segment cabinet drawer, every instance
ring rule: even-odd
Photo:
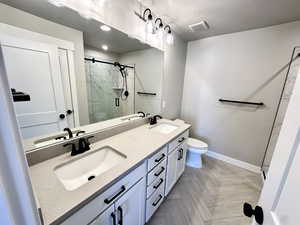
[[[156,211],[163,201],[164,197],[164,186],[161,185],[156,191],[146,202],[146,222],[148,222],[151,217],[155,211]]]
[[[178,136],[173,140],[169,143],[168,148],[168,153],[169,153],[175,150],[176,147],[181,144],[187,141],[189,133],[188,129],[187,131],[186,131]]]
[[[165,159],[166,159],[167,155],[167,146],[164,146],[163,148],[149,159],[148,160],[148,171],[151,171],[155,166],[159,164]]]
[[[161,174],[165,174],[166,171],[167,161],[165,158],[161,163],[150,172],[148,173],[147,178],[147,185],[149,185],[153,183]]]
[[[147,199],[157,190],[162,186],[165,187],[165,171],[167,170],[164,170],[157,178],[152,184],[147,187]]]
[[[114,184],[101,194],[80,209],[63,222],[61,225],[82,225],[87,224],[95,218],[102,212],[112,204],[116,200],[129,190],[129,189],[143,177],[146,175],[146,163],[144,163],[138,167],[128,174],[123,178]]]

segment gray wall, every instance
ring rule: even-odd
[[[167,46],[164,57],[164,69],[163,92],[163,111],[162,116],[171,119],[175,119],[180,116],[182,99],[183,93],[183,88],[185,68],[186,61],[187,43],[183,41],[177,36],[175,36],[175,41],[173,46]]]
[[[193,125],[191,134],[208,142],[210,150],[243,161],[260,166],[263,156],[274,117],[286,71],[278,72],[289,60],[294,46],[300,45],[300,22],[291,23],[260,29],[208,38],[188,43],[188,48],[182,110],[182,117]],[[255,101],[265,103],[265,107],[258,108],[218,103],[219,98]]]
[[[65,40],[73,42],[75,46],[75,68],[77,84],[80,121],[80,125],[85,125],[89,123],[88,116],[87,97],[85,81],[85,71],[83,58],[84,58],[83,36],[82,32],[41,18],[17,9],[11,7],[4,4],[0,3],[0,22],[4,23],[35,32],[51,36],[56,38]]]

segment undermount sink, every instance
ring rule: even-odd
[[[66,190],[70,191],[74,190],[87,183],[91,180],[100,175],[106,171],[117,165],[127,158],[126,156],[111,147],[107,146],[91,152],[87,153],[81,157],[69,161],[56,167],[54,170],[55,174],[64,186]]]
[[[152,130],[163,134],[168,134],[172,132],[178,128],[178,126],[168,123],[159,123],[159,124],[149,128]]]

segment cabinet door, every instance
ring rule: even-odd
[[[115,206],[117,217],[117,224],[124,225],[144,225],[145,219],[145,206],[146,184],[146,180],[147,179],[143,178],[136,184],[118,200],[116,201]]]
[[[184,144],[180,147],[179,146],[178,152],[179,150],[179,156],[177,166],[177,178],[176,180],[180,179],[179,178],[183,173],[185,169],[186,156],[187,150],[187,146],[188,145]]]
[[[176,149],[168,155],[167,167],[166,184],[166,195],[168,194],[176,182],[177,180],[177,166],[179,155],[179,151]]]
[[[117,224],[117,220],[116,215],[114,209],[114,205],[113,205],[107,209],[101,214],[93,221],[90,223],[88,224],[91,225],[115,225]]]

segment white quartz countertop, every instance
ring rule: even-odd
[[[45,225],[50,225],[59,224],[65,219],[71,215],[114,183],[150,156],[156,152],[162,147],[183,132],[190,128],[190,125],[179,122],[162,119],[158,123],[165,122],[179,126],[178,128],[169,134],[163,134],[149,129],[150,125],[148,124],[127,131],[92,144],[90,152],[105,146],[110,146],[128,157],[121,163],[100,175],[88,183],[72,191],[67,191],[55,175],[54,171],[55,167],[77,157],[81,157],[86,153],[76,156],[71,157],[69,153],[53,158],[30,167],[30,175],[42,212]]]

